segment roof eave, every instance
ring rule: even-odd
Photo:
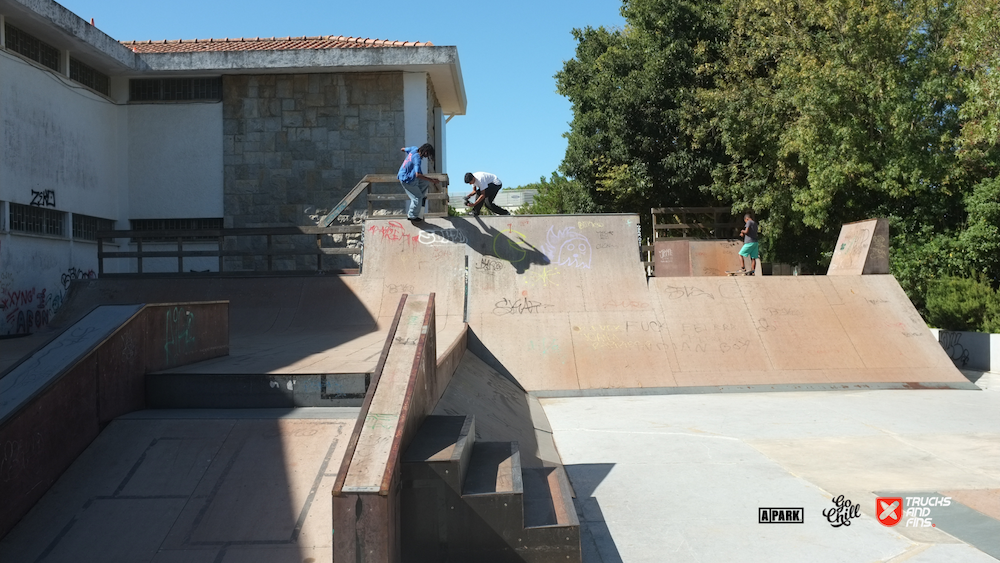
[[[457,49],[453,46],[421,46],[417,47],[386,47],[358,48],[219,51],[154,53],[142,53],[138,56],[145,62],[143,74],[157,73],[170,74],[216,74],[350,72],[427,72],[431,79],[444,113],[465,115],[467,102]]]

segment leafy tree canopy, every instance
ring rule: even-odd
[[[627,22],[623,29],[588,28],[572,30],[578,44],[575,55],[556,76],[557,90],[572,102],[573,114],[561,174],[541,182],[537,209],[546,212],[595,211],[648,213],[650,207],[722,205],[758,213],[767,259],[825,269],[842,223],[874,217],[890,217],[893,233],[893,272],[920,307],[931,281],[948,276],[974,278],[997,288],[1000,277],[1000,2],[987,0],[623,0],[621,11]]]

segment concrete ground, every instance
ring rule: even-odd
[[[307,409],[211,410],[145,410],[119,418],[110,424],[18,525],[0,543],[0,562],[144,563],[227,563],[231,562],[306,563],[332,561],[330,492],[357,416],[358,408],[311,408]]]
[[[554,438],[576,492],[586,562],[713,562],[722,561],[903,562],[985,562],[1000,559],[1000,374],[966,374],[985,390],[905,390],[756,393],[545,399],[541,401],[553,429]],[[918,521],[906,518],[893,528],[884,526],[875,518],[876,497],[952,497],[948,506],[928,509],[931,527],[913,527]],[[803,524],[758,524],[759,507],[803,508]],[[848,520],[851,524],[834,527],[822,513],[835,507],[832,501],[841,495],[860,507],[860,516]]]

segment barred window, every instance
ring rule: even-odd
[[[5,47],[56,71],[60,72],[60,51],[56,48],[21,30],[6,22],[5,27]]]
[[[74,58],[70,58],[70,78],[75,81],[105,95],[109,95],[109,77],[90,66]]]
[[[154,79],[130,79],[130,101],[136,102],[149,101],[222,100],[222,90],[221,77],[213,78],[176,78]]]
[[[106,219],[73,213],[72,217],[73,223],[72,231],[74,240],[97,240],[96,232],[100,231],[114,230],[115,221]]]
[[[64,236],[65,213],[46,208],[10,203],[10,231],[16,231],[57,236]]]
[[[192,218],[182,219],[134,219],[130,220],[132,231],[183,231],[207,229],[223,229],[223,218]],[[169,237],[158,236],[154,237],[141,237],[143,242],[175,242],[178,237]],[[182,240],[186,241],[209,240],[217,240],[217,237],[207,236],[182,236]],[[137,242],[137,238],[133,237],[131,242]]]

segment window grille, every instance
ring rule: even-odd
[[[64,229],[65,213],[46,208],[10,203],[10,231],[16,231],[57,236],[64,236]]]
[[[61,70],[60,59],[60,51],[56,48],[21,30],[6,22],[5,27],[5,44],[7,48],[58,72]]]
[[[90,66],[74,58],[70,58],[70,78],[75,81],[105,95],[109,95],[109,77]]]
[[[130,79],[130,102],[155,101],[222,100],[222,90],[221,77],[213,78],[176,78],[154,79]]]
[[[96,231],[114,230],[115,222],[112,220],[78,214],[73,214],[73,238],[77,240],[97,240]]]
[[[131,230],[138,231],[183,231],[205,229],[223,229],[223,218],[191,218],[187,219],[131,219]],[[143,242],[175,242],[178,237],[141,237]],[[209,240],[217,240],[217,237],[209,236],[183,236],[182,240],[186,241]],[[137,242],[137,238],[133,237],[131,242]]]

